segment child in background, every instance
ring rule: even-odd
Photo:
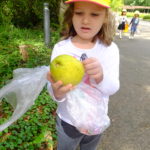
[[[133,39],[136,31],[137,29],[138,24],[139,26],[139,11],[135,11],[134,16],[131,21],[129,25],[131,25],[130,33],[129,38],[129,39]]]
[[[75,57],[80,61],[83,53],[88,57],[82,62],[84,66],[86,74],[89,78],[88,83],[84,77],[80,85],[88,84],[92,94],[92,91],[97,91],[97,95],[93,95],[93,97],[97,96],[99,99],[104,101],[103,106],[105,113],[103,114],[104,118],[108,118],[108,110],[109,96],[115,94],[118,90],[120,85],[119,78],[119,51],[117,45],[113,42],[113,38],[115,34],[115,21],[113,21],[113,16],[109,10],[110,4],[108,0],[67,0],[68,7],[64,15],[64,25],[65,29],[63,29],[64,33],[64,39],[61,41],[55,44],[51,57],[51,61],[56,57],[60,55],[65,54],[71,55]],[[98,133],[95,135],[87,135],[80,132],[72,122],[70,114],[67,110],[67,103],[73,100],[70,97],[70,93],[76,91],[78,88],[81,94],[85,91],[79,89],[79,85],[77,85],[74,87],[70,84],[64,86],[61,81],[54,82],[51,76],[50,71],[47,76],[48,80],[50,81],[48,86],[49,92],[53,99],[58,103],[57,114],[57,121],[56,126],[58,138],[57,150],[76,150],[79,145],[81,150],[96,150],[98,144],[102,133]],[[97,115],[98,120],[102,115]],[[95,110],[99,106],[95,105]],[[80,120],[80,115],[78,119]]]
[[[126,9],[123,9],[121,15],[120,17],[119,15],[119,26],[118,27],[120,40],[122,37],[122,33],[124,29],[125,31],[125,24],[128,24],[127,19],[126,13],[127,13]]]

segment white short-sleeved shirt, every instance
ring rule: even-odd
[[[125,22],[124,23],[127,21],[127,16],[119,16],[119,23]]]

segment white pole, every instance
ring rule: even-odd
[[[45,43],[46,46],[49,47],[50,41],[50,14],[49,7],[49,3],[44,3],[44,11],[43,9],[44,13],[44,29]]]

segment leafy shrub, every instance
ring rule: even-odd
[[[56,140],[55,119],[55,114],[56,104],[51,98],[47,92],[45,87],[36,100],[34,105],[17,121],[2,132],[0,132],[0,150],[22,150],[26,149],[33,150],[42,150],[50,149],[51,146],[55,147]],[[12,71],[17,68],[26,67],[32,68],[37,66],[48,65],[50,60],[51,49],[45,47],[43,38],[44,36],[42,31],[38,30],[24,29],[20,29],[15,27],[11,25],[4,26],[0,26],[0,43],[2,43],[0,46],[0,87],[4,86],[8,80],[12,78]],[[12,106],[3,99],[0,103],[0,124],[4,123],[12,115],[13,111]],[[19,51],[19,46],[24,44],[28,46],[27,50],[29,54],[29,58],[27,61],[23,61]],[[59,37],[59,31],[55,31],[51,33],[51,48],[58,41]]]
[[[51,26],[53,27],[53,23],[58,24],[59,24],[59,12],[60,4],[61,0],[46,0],[48,1],[42,0],[21,0],[17,0],[17,2],[13,0],[4,0],[0,2],[0,21],[2,24],[11,23],[16,26],[18,27],[27,28],[33,28],[40,25],[41,27],[43,24],[43,5],[45,2],[49,3],[50,15],[51,22]]]
[[[150,15],[145,13],[140,13],[139,17],[143,19],[149,19],[150,17],[149,18]],[[132,17],[134,16],[134,12],[127,12],[127,17],[133,18]]]
[[[55,123],[55,115],[53,115],[55,111],[56,107],[56,103],[53,102],[45,89],[43,91],[37,99],[34,104],[27,113],[21,117],[18,121],[0,133],[0,148],[5,150],[9,149],[13,150],[20,149],[20,150],[29,149],[37,150],[41,148],[42,147],[48,147],[48,144],[53,145],[55,145],[56,138]],[[11,107],[4,101],[2,104],[3,109],[5,117],[6,118],[7,118],[11,115],[12,111]]]
[[[43,33],[40,31],[36,30],[18,29],[13,26],[0,26],[0,44],[1,42],[0,49],[0,77],[1,75],[0,82],[0,86],[3,86],[4,82],[11,78],[12,76],[12,71],[17,68],[22,67],[34,67],[40,65],[48,65],[49,63],[50,52],[51,50],[46,48],[43,43]],[[19,45],[24,45],[22,44],[30,45],[28,49],[29,54],[29,58],[27,62],[24,62],[21,57],[19,49]]]
[[[150,20],[150,13],[149,15],[145,15],[143,18],[143,19],[147,19]]]
[[[0,22],[1,26],[3,24],[7,25],[5,24],[11,24],[11,21],[13,16],[12,12],[13,13],[11,9],[11,2],[9,1],[0,1]]]

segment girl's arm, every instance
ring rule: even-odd
[[[96,59],[90,58],[85,60],[83,63],[85,67],[86,72],[94,82],[93,81],[94,86],[95,86],[105,95],[112,95],[116,92],[118,91],[120,85],[119,80],[119,51],[116,45],[114,43],[114,46],[107,50],[107,48],[103,59],[103,63],[101,65],[100,62]]]
[[[133,18],[132,18],[129,25],[131,25],[133,21]]]
[[[119,50],[118,48],[114,43],[113,46],[112,45],[108,51],[107,49],[107,52],[105,56],[106,57],[105,59],[105,63],[102,64],[103,72],[103,80],[99,83],[97,87],[99,88],[101,92],[107,95],[112,95],[118,91],[120,86],[119,77]]]
[[[47,78],[49,82],[48,85],[48,91],[51,96],[52,96],[53,100],[61,102],[65,100],[66,99],[66,95],[71,89],[72,91],[73,86],[70,84],[69,84],[65,86],[64,87],[62,81],[60,81],[54,82],[51,76],[51,73],[49,72],[48,71]],[[59,55],[63,54],[62,52],[57,45],[57,43],[54,47],[53,52],[52,50],[51,61],[56,57]]]

